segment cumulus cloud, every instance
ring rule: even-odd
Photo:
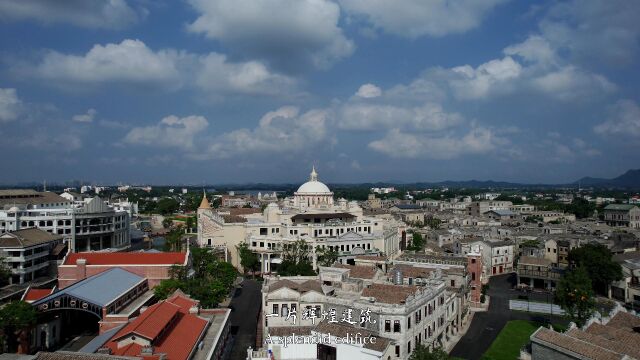
[[[382,29],[386,32],[405,37],[415,38],[422,36],[443,36],[448,34],[463,33],[477,27],[492,9],[507,0],[462,0],[458,1],[436,0],[429,1],[421,0],[339,0],[340,4],[345,8],[348,13],[363,17],[374,26]]]
[[[15,120],[18,116],[21,108],[21,102],[17,95],[16,89],[10,88],[0,88],[0,122],[7,122]]]
[[[378,97],[382,95],[382,91],[380,88],[373,84],[368,83],[361,86],[356,93],[355,96],[363,98],[373,98]]]
[[[211,158],[227,158],[252,154],[257,155],[268,153],[273,154],[280,154],[284,153],[295,154],[305,150],[315,150],[319,144],[325,144],[330,141],[328,126],[330,114],[328,110],[318,109],[300,113],[299,107],[285,106],[264,115],[260,120],[258,126],[252,129],[244,128],[225,133],[213,139],[206,154],[201,156]]]
[[[458,125],[463,122],[463,117],[457,113],[449,113],[444,110],[440,104],[432,103],[427,103],[421,106],[398,106],[387,104],[348,103],[343,106],[340,109],[337,121],[339,128],[347,130],[381,130],[393,128],[422,131],[437,131]]]
[[[144,127],[135,127],[128,132],[124,139],[124,143],[139,145],[176,148],[186,150],[193,150],[195,137],[208,127],[209,123],[203,116],[195,116],[179,117],[172,115],[162,119],[158,124]]]
[[[520,56],[525,60],[531,62],[545,64],[549,64],[555,62],[556,54],[550,43],[544,38],[538,35],[532,35],[523,42],[506,47],[503,51],[505,55],[516,56]]]
[[[63,54],[55,51],[49,52],[36,68],[36,75],[47,79],[81,83],[122,82],[145,83],[174,83],[180,80],[176,62],[181,55],[177,51],[165,50],[155,52],[148,48],[142,41],[127,39],[118,44],[96,45],[84,55],[80,56]]]
[[[460,66],[452,68],[450,72],[451,76],[449,80],[449,84],[457,98],[464,99],[474,99],[483,98],[496,91],[504,87],[508,81],[518,78],[521,74],[522,70],[522,66],[508,56],[502,59],[496,59],[482,64],[475,68],[468,65]]]
[[[394,158],[418,158],[441,159],[452,159],[463,155],[484,154],[492,151],[499,146],[507,143],[507,140],[498,136],[490,129],[482,127],[473,127],[465,135],[443,134],[439,136],[401,132],[399,129],[393,129],[388,132],[384,138],[370,142],[368,145],[370,149]]]
[[[94,118],[97,113],[96,109],[91,108],[90,107],[85,114],[81,114],[75,115],[72,118],[73,121],[78,122],[85,123],[89,123],[93,122]]]
[[[218,93],[256,94],[271,95],[276,95],[284,93],[295,86],[296,82],[293,78],[279,74],[270,72],[264,64],[256,61],[252,61],[237,63],[228,62],[226,56],[217,53],[213,53],[206,56],[200,57],[198,61],[200,71],[194,83],[200,88],[209,92]]]
[[[198,13],[198,18],[187,27],[189,31],[203,34],[208,38],[217,40],[223,43],[235,53],[247,58],[264,60],[278,69],[290,71],[300,71],[309,65],[318,68],[325,68],[342,58],[351,55],[354,49],[354,43],[345,37],[338,25],[340,10],[338,5],[328,0],[190,0],[191,5]]]
[[[561,49],[569,54],[575,60],[586,63],[592,63],[594,59],[601,63],[620,65],[631,65],[640,47],[640,24],[637,20],[637,15],[640,11],[640,2],[623,0],[572,0],[563,2],[557,2],[547,11],[539,25],[542,36],[550,42],[554,48]]]
[[[242,94],[279,95],[288,93],[296,84],[296,79],[270,71],[264,64],[257,61],[239,62],[230,62],[225,55],[214,53],[199,55],[172,49],[152,50],[140,40],[126,39],[119,43],[112,43],[104,45],[97,44],[84,55],[64,54],[52,51],[46,54],[40,63],[29,66],[25,73],[62,84],[97,86],[104,84],[116,83],[160,87],[171,90],[192,86],[209,94],[215,95]]]
[[[532,81],[534,87],[548,94],[564,100],[579,98],[595,94],[603,94],[610,93],[616,90],[616,86],[603,76],[585,71],[570,65],[534,78]]]
[[[129,6],[125,0],[68,0],[60,1],[38,0],[22,0],[18,1],[8,0],[0,0],[0,20],[35,20],[44,24],[57,23],[64,23],[87,28],[120,29],[131,25],[139,21],[146,11],[142,8],[138,11]]]
[[[635,101],[627,99],[619,100],[615,105],[611,107],[609,116],[606,121],[596,126],[594,130],[597,134],[606,135],[629,136],[640,138],[640,106]]]

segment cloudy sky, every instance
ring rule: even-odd
[[[534,183],[572,181],[583,176],[614,177],[630,168],[640,168],[640,1],[621,0],[531,1],[517,0],[196,0],[174,1],[126,0],[0,0],[0,147],[4,155],[0,182],[83,180],[102,183],[133,182],[163,183],[296,182],[303,180],[314,163],[323,181],[334,182],[492,179]]]

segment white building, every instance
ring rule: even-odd
[[[262,294],[263,333],[266,339],[281,338],[295,333],[299,335],[319,333],[341,336],[346,333],[359,334],[363,337],[376,338],[372,347],[362,344],[336,344],[335,339],[325,344],[290,344],[288,348],[267,341],[267,348],[279,359],[316,359],[317,354],[327,353],[337,359],[407,359],[419,343],[430,348],[443,346],[460,330],[457,321],[459,303],[454,292],[447,291],[447,285],[440,270],[435,271],[418,286],[408,286],[377,281],[369,282],[360,278],[354,278],[349,269],[321,267],[318,277],[267,277],[263,285]],[[316,313],[317,318],[302,315]],[[293,314],[297,320],[292,321]]]
[[[477,249],[482,255],[482,260],[486,277],[485,278],[515,271],[513,265],[514,257],[514,243],[510,241],[495,241],[483,240],[470,243],[471,249]]]
[[[198,243],[202,246],[225,248],[229,252],[231,262],[236,268],[240,266],[236,247],[242,243],[247,244],[252,251],[258,253],[262,265],[261,272],[271,272],[282,260],[282,251],[284,245],[303,239],[312,248],[311,255],[315,268],[317,259],[314,251],[318,248],[337,251],[341,263],[351,263],[355,256],[384,254],[391,257],[399,251],[401,238],[405,227],[392,219],[363,216],[363,210],[357,203],[341,199],[334,202],[333,194],[327,186],[318,180],[318,175],[313,168],[309,181],[301,185],[292,198],[286,198],[279,204],[273,202],[267,205],[262,214],[253,214],[232,218],[214,211],[205,196],[198,210]]]
[[[3,260],[11,273],[9,280],[9,284],[21,284],[35,279],[41,276],[45,276],[50,275],[50,261],[49,259],[51,251],[54,247],[62,242],[62,236],[53,234],[34,228],[20,230],[4,233],[0,235],[0,256]],[[53,266],[56,267],[55,260]]]
[[[117,210],[105,203],[100,197],[86,198],[81,202],[71,201],[54,193],[19,189],[21,190],[0,190],[0,232],[13,231],[35,227],[53,234],[62,235],[65,242],[71,243],[70,251],[85,251],[100,250],[109,248],[118,249],[124,249],[130,246],[129,226],[130,220],[126,211]]]

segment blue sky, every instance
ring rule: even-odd
[[[613,177],[640,165],[640,99],[639,94],[640,2],[623,0],[537,1],[479,0],[193,0],[179,1],[117,0],[94,1],[0,0],[0,147],[4,153],[0,183],[79,180],[101,183],[131,182],[161,184],[165,183],[296,182],[304,180],[314,163],[326,182],[396,181],[424,181],[488,179],[535,183],[569,182],[584,176]]]

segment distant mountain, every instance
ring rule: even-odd
[[[583,187],[585,186],[596,187],[604,187],[627,188],[632,188],[636,189],[640,188],[640,169],[632,169],[621,175],[615,178],[611,179],[595,178],[589,177],[585,177],[575,182],[574,184],[578,184]]]

